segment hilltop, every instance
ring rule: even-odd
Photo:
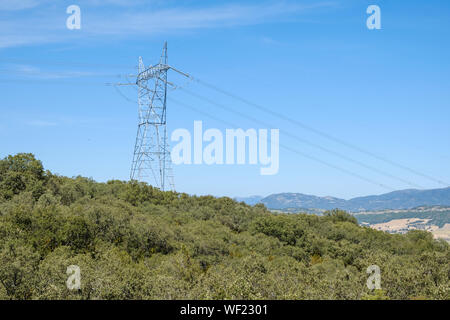
[[[274,214],[261,204],[250,206],[228,198],[200,197],[174,192],[163,192],[144,183],[113,180],[103,184],[81,177],[70,178],[56,175],[44,170],[42,163],[31,154],[19,154],[0,160],[0,299],[450,299],[449,266],[450,246],[444,241],[435,241],[430,233],[423,231],[412,231],[402,235],[394,235],[358,225],[357,219],[344,211],[336,210],[325,212],[322,216],[302,214]],[[377,265],[381,268],[382,290],[372,292],[366,287],[367,267]],[[69,290],[66,285],[67,269],[72,264],[81,269],[81,290]]]

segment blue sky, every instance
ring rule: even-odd
[[[174,167],[176,190],[189,193],[235,196],[260,195],[282,192],[299,192],[323,196],[328,195],[346,198],[388,192],[393,189],[444,187],[450,180],[450,122],[450,3],[442,1],[367,1],[363,0],[309,1],[260,1],[82,0],[74,1],[26,0],[0,0],[0,157],[21,152],[33,152],[51,172],[69,176],[83,175],[101,181],[112,179],[128,179],[137,124],[136,90],[124,87],[120,93],[104,83],[127,82],[125,75],[134,73],[140,55],[146,64],[157,63],[164,40],[168,41],[169,63],[201,79],[347,143],[339,143],[194,83],[169,75],[173,81],[186,85],[189,90],[310,142],[306,144],[280,133],[280,143],[315,159],[280,149],[280,170],[276,176],[260,176],[258,166],[181,165]],[[228,126],[205,115],[209,114],[242,128],[267,128],[234,113],[222,110],[180,90],[169,92],[169,97],[204,111],[196,112],[168,100],[168,131],[180,128],[193,129],[193,120],[202,120],[205,128],[218,128],[224,131]],[[382,30],[368,30],[366,7],[376,3],[381,9]],[[71,3],[81,7],[81,30],[68,30],[66,9]],[[365,150],[379,158],[348,148],[349,144]]]

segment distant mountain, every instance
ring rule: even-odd
[[[264,197],[262,196],[250,196],[248,197],[238,197],[234,198],[234,200],[239,202],[243,202],[249,205],[254,205],[260,202]]]
[[[377,196],[370,196],[354,198],[348,201],[347,206],[347,210],[353,211],[372,210],[401,209],[409,209],[421,206],[433,206],[437,205],[446,206],[450,206],[450,186],[449,188],[424,190],[407,189],[409,190],[396,191]]]
[[[332,197],[320,197],[311,195],[307,195],[299,193],[282,193],[280,194],[274,194],[264,198],[259,202],[263,203],[267,207],[271,209],[303,208],[308,208],[306,209],[315,208],[329,210],[329,209],[340,208],[344,206],[346,202],[346,200],[336,198]]]
[[[353,212],[376,210],[401,209],[409,209],[421,206],[433,206],[437,205],[446,206],[450,206],[450,186],[449,188],[426,190],[420,190],[410,189],[392,192],[380,195],[359,197],[348,200],[341,199],[333,197],[321,197],[296,193],[283,193],[270,195],[260,200],[258,196],[247,198],[240,198],[240,200],[252,205],[259,202],[264,204],[271,209],[292,209],[299,208],[328,210],[338,208]]]

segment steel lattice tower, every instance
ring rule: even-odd
[[[131,179],[136,180],[149,182],[163,191],[169,189],[174,191],[173,173],[172,175],[170,152],[168,144],[166,122],[167,108],[166,104],[167,96],[167,72],[171,67],[167,65],[168,60],[167,53],[167,42],[165,42],[159,63],[150,67],[146,68],[141,57],[139,59],[139,69],[136,84],[138,87],[138,106],[139,120],[131,172]]]

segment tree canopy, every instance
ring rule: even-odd
[[[45,171],[41,163],[31,154],[19,154],[0,159],[0,299],[450,299],[450,252],[448,242],[434,240],[431,234],[423,231],[412,231],[405,235],[394,235],[360,226],[352,215],[340,210],[333,210],[322,216],[303,214],[273,214],[262,205],[250,206],[225,197],[195,196],[173,192],[163,192],[144,183],[112,180],[106,183],[99,183],[83,177],[68,178]],[[365,272],[370,265],[378,265],[381,270],[381,290],[371,291],[365,286],[369,275]],[[81,290],[68,290],[66,269],[71,265],[79,266],[81,271]]]

